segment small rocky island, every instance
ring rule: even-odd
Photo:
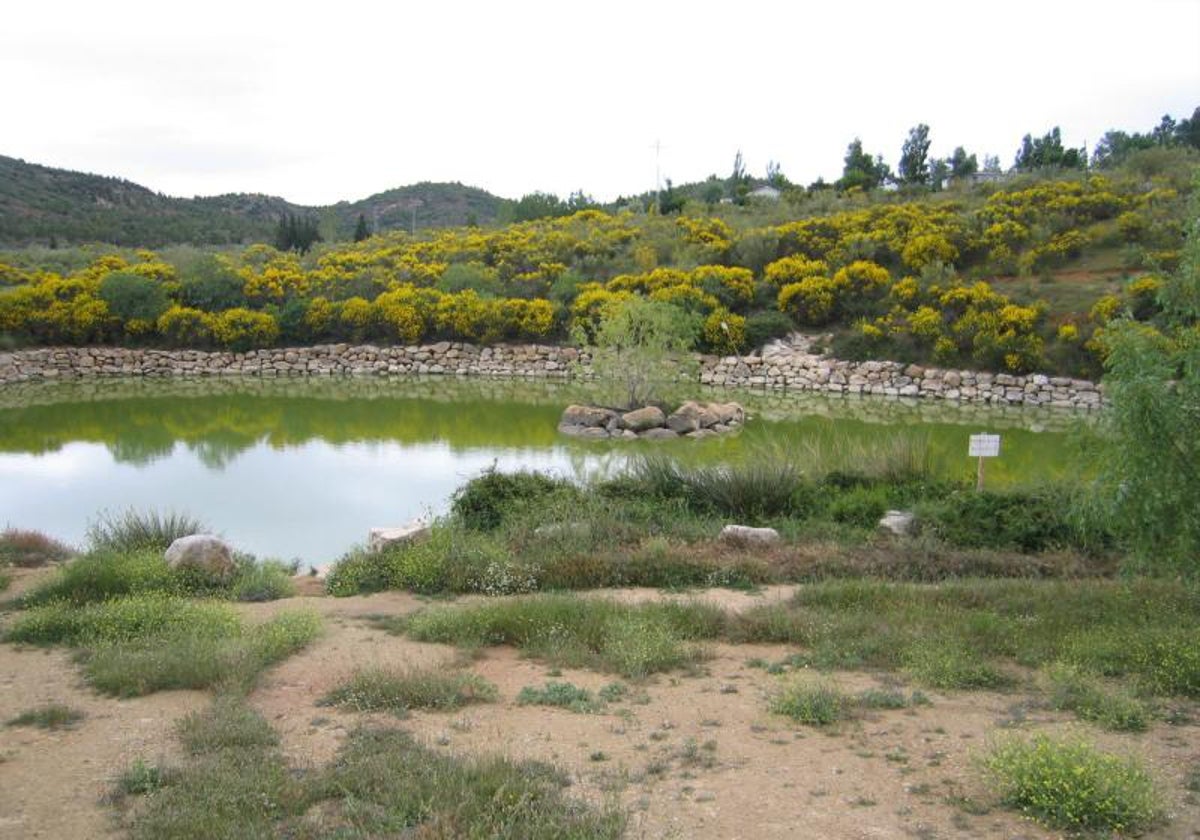
[[[745,422],[745,410],[736,402],[723,403],[686,401],[670,414],[654,405],[623,412],[613,408],[585,405],[571,405],[565,409],[558,425],[559,432],[578,437],[593,438],[644,439],[701,438],[710,437],[739,430]]]

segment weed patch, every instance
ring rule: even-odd
[[[798,680],[787,684],[776,692],[770,699],[770,708],[772,712],[786,716],[799,723],[815,726],[826,726],[845,719],[851,714],[852,700],[830,683]]]
[[[982,761],[990,772],[1005,802],[1056,829],[1117,832],[1136,834],[1157,822],[1163,814],[1162,802],[1149,773],[1134,760],[1103,753],[1084,741],[1069,739],[1058,740],[1042,735],[1029,740],[1010,739],[996,744]]]
[[[556,682],[550,681],[540,688],[529,686],[522,688],[517,698],[518,705],[537,705],[564,708],[574,712],[585,713],[599,712],[605,704],[591,692],[567,682]]]
[[[1152,712],[1146,703],[1126,691],[1107,687],[1098,678],[1086,674],[1076,667],[1059,664],[1049,668],[1046,674],[1050,697],[1049,704],[1054,709],[1072,711],[1081,719],[1091,721],[1108,730],[1140,732],[1147,730]]]
[[[87,535],[92,548],[126,552],[145,550],[164,551],[177,538],[208,531],[207,526],[199,520],[185,513],[175,512],[141,511],[130,509],[118,513],[102,512],[95,521],[89,525]]]
[[[8,528],[0,533],[0,566],[14,566],[24,568],[32,568],[65,561],[75,553],[71,548],[38,531]]]
[[[360,671],[321,700],[323,704],[345,706],[358,711],[388,711],[403,717],[412,709],[452,710],[469,704],[491,702],[497,698],[496,686],[475,674],[432,669],[399,671],[378,668]]]

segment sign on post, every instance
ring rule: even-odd
[[[978,458],[976,491],[982,491],[984,486],[984,459],[990,457],[998,457],[1000,453],[1000,435],[986,434],[981,433],[969,436],[969,456]]]

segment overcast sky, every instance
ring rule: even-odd
[[[1200,0],[944,2],[665,2],[659,0],[341,3],[162,0],[151,1],[8,3],[0,36],[0,153],[44,164],[120,176],[175,196],[261,191],[310,205],[352,200],[415,181],[462,181],[511,198],[537,189],[564,195],[579,188],[603,200],[655,188],[657,141],[662,175],[681,183],[728,172],[739,148],[751,174],[762,175],[770,159],[799,183],[839,176],[846,145],[855,135],[894,166],[908,129],[920,121],[930,125],[935,155],[946,155],[958,144],[1009,165],[1023,133],[1041,134],[1058,124],[1068,145],[1092,147],[1107,128],[1147,131],[1165,112],[1183,118],[1200,104]]]

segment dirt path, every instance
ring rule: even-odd
[[[878,712],[826,731],[797,726],[767,711],[767,697],[790,675],[772,675],[749,660],[777,661],[794,651],[780,646],[712,645],[710,657],[694,675],[663,675],[629,687],[628,697],[593,715],[515,704],[520,688],[554,679],[597,690],[616,679],[583,669],[558,672],[506,648],[488,649],[472,662],[448,646],[416,643],[371,627],[369,616],[407,613],[425,604],[409,594],[386,593],[346,599],[312,597],[238,607],[251,620],[303,605],[323,614],[327,631],[319,641],[267,674],[250,699],[280,733],[286,753],[295,764],[319,765],[331,760],[350,729],[363,721],[408,729],[431,746],[460,753],[497,753],[552,762],[572,777],[574,795],[630,810],[629,838],[965,838],[969,837],[1046,838],[1057,836],[1007,811],[989,807],[975,759],[993,735],[1007,728],[1022,732],[1080,728],[1065,716],[1032,708],[1021,693],[928,693],[932,705]],[[61,702],[86,712],[87,718],[67,732],[0,726],[0,837],[87,838],[113,836],[111,817],[99,800],[113,776],[135,759],[174,758],[173,721],[209,702],[204,692],[173,692],[120,701],[96,696],[83,685],[67,654],[0,645],[0,715],[4,720],[40,703]],[[500,701],[445,714],[418,713],[403,721],[388,715],[362,715],[321,706],[318,700],[358,667],[432,665],[469,668],[497,685]],[[1178,840],[1200,836],[1200,806],[1188,801],[1182,785],[1188,764],[1200,757],[1200,727],[1157,723],[1143,736],[1112,736],[1088,727],[1087,735],[1111,748],[1143,756],[1168,791],[1174,819],[1151,836]],[[733,610],[788,597],[791,586],[751,594],[718,590],[702,593],[701,599]],[[829,678],[846,692],[895,683],[893,675],[839,672]],[[629,602],[668,597],[650,589],[603,593]]]

